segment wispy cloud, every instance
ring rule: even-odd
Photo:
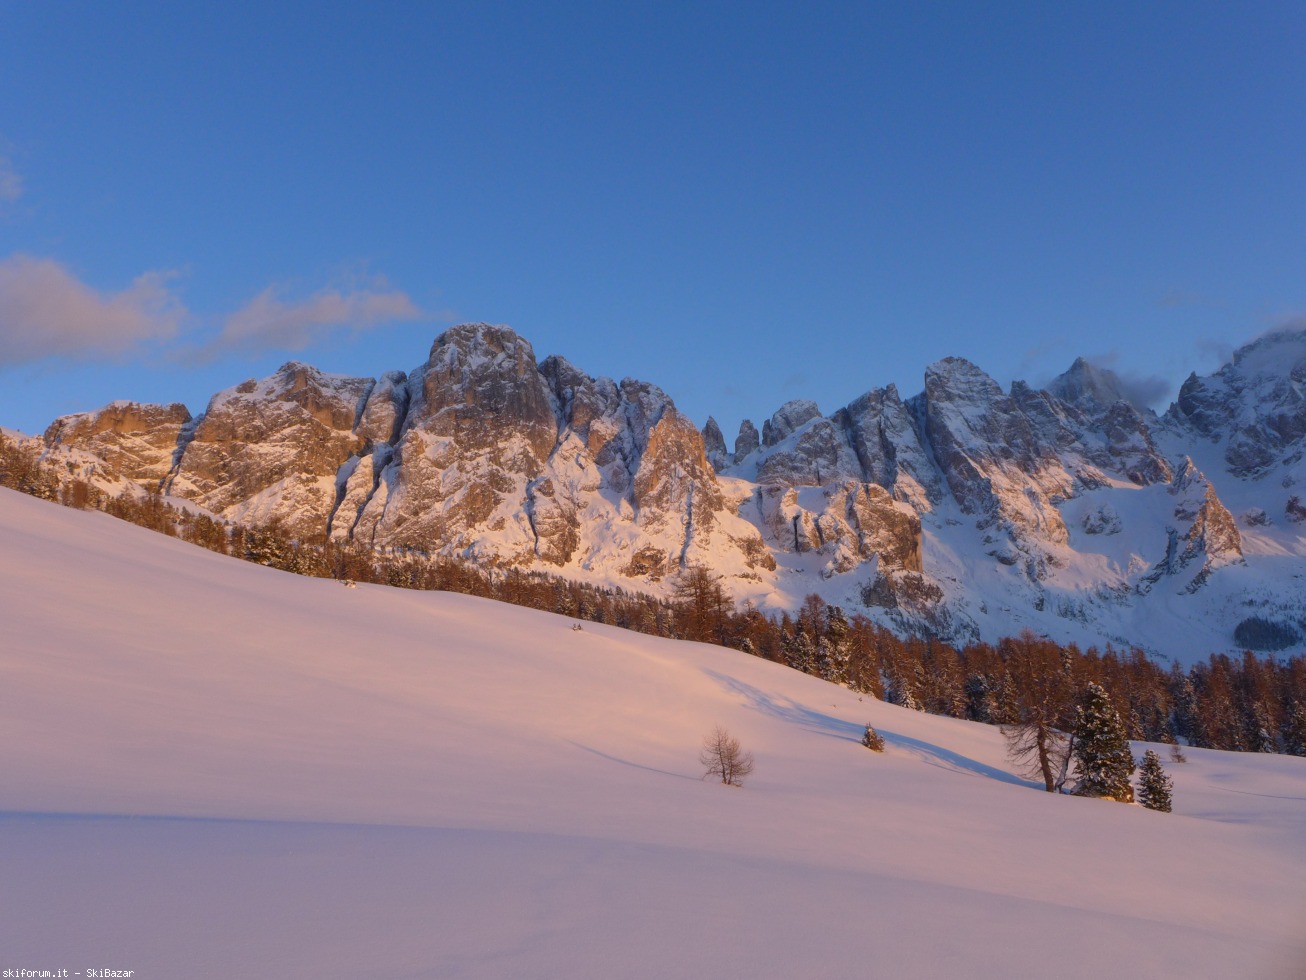
[[[206,349],[209,354],[237,351],[254,352],[276,349],[302,351],[333,331],[345,329],[356,333],[390,323],[418,320],[428,317],[405,292],[389,288],[383,279],[375,279],[363,287],[350,289],[326,288],[298,301],[285,300],[283,287],[270,286],[239,310],[227,317],[219,334]]]
[[[1067,338],[1062,335],[1054,335],[1028,348],[1023,352],[1017,365],[1016,372],[1016,377],[1024,377],[1042,368],[1044,360],[1053,354],[1066,348],[1068,344]]]
[[[1119,368],[1121,356],[1117,350],[1107,354],[1087,359],[1092,365],[1112,372],[1116,377],[1120,391],[1125,400],[1141,410],[1147,408],[1157,408],[1169,398],[1174,388],[1172,382],[1158,374],[1146,374]]]
[[[0,365],[24,363],[52,356],[87,358],[122,355],[144,344],[173,338],[187,313],[167,284],[173,273],[156,271],[140,275],[127,289],[116,293],[102,293],[85,284],[55,260],[18,254],[0,261]]]
[[[780,383],[780,389],[787,392],[798,391],[806,391],[810,385],[810,378],[804,371],[796,371],[786,376]]]
[[[162,271],[145,272],[120,292],[102,292],[88,285],[58,260],[19,254],[0,260],[0,367],[55,357],[90,359],[125,356],[146,347],[182,362],[201,362],[232,353],[256,354],[273,350],[301,351],[338,332],[356,334],[392,323],[453,318],[451,312],[425,312],[405,293],[392,287],[378,275],[324,288],[303,298],[287,299],[285,287],[271,285],[225,319],[207,342],[201,339],[206,319],[191,315],[169,284],[177,273]]]

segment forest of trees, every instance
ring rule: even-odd
[[[490,568],[415,552],[385,553],[327,541],[296,541],[278,527],[246,528],[175,508],[158,495],[109,497],[71,474],[53,472],[34,449],[0,437],[0,485],[76,508],[95,508],[130,522],[225,554],[303,575],[470,594],[659,636],[715,643],[779,663],[871,696],[922,711],[1023,730],[1033,756],[1072,729],[1080,694],[1094,684],[1102,689],[1132,740],[1188,744],[1208,748],[1306,755],[1306,656],[1213,655],[1185,670],[1175,663],[1166,668],[1139,650],[1081,650],[1028,632],[996,643],[954,647],[927,636],[900,638],[868,618],[808,596],[796,613],[765,614],[751,606],[735,607],[717,575],[702,567],[689,567],[679,575],[669,600],[621,589],[592,586],[542,572]]]

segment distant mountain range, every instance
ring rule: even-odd
[[[1186,660],[1245,645],[1301,647],[1306,618],[1306,330],[1276,331],[1244,347],[1211,377],[1190,376],[1164,415],[1130,403],[1118,377],[1081,359],[1042,391],[1016,381],[1008,391],[964,358],[947,358],[926,368],[923,391],[904,399],[893,386],[873,390],[827,416],[812,401],[790,401],[757,427],[745,420],[731,448],[713,418],[700,431],[659,387],[646,382],[591,377],[558,355],[538,363],[531,344],[506,327],[466,323],[439,335],[423,365],[376,379],[329,375],[298,362],[216,394],[198,417],[184,407],[123,402],[56,420],[41,437],[46,457],[112,494],[159,490],[242,525],[276,522],[299,538],[349,540],[365,546],[461,556],[490,567],[536,568],[596,583],[662,594],[686,565],[708,566],[736,598],[764,609],[794,609],[810,592],[904,632],[922,631],[953,641],[993,640],[1028,628],[1062,642],[1132,646]]]

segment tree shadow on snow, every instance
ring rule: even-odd
[[[704,672],[727,689],[742,696],[756,709],[777,719],[822,735],[860,743],[864,732],[864,725],[847,721],[807,707],[789,697],[777,697],[733,677],[708,670]],[[888,744],[908,750],[928,764],[956,772],[980,776],[1023,787],[1043,788],[1029,780],[920,739],[877,728]]]
[[[698,777],[689,776],[683,773],[678,773],[660,769],[635,762],[612,755],[566,738],[567,742],[577,748],[611,762],[651,772],[699,782]]]

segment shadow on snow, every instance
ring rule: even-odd
[[[787,697],[778,697],[732,677],[709,670],[704,672],[727,689],[741,695],[756,709],[775,718],[822,735],[860,743],[865,726],[817,711]],[[955,772],[981,776],[1021,787],[1043,789],[1039,784],[925,741],[880,728],[879,732],[888,744],[909,750],[926,763]]]

